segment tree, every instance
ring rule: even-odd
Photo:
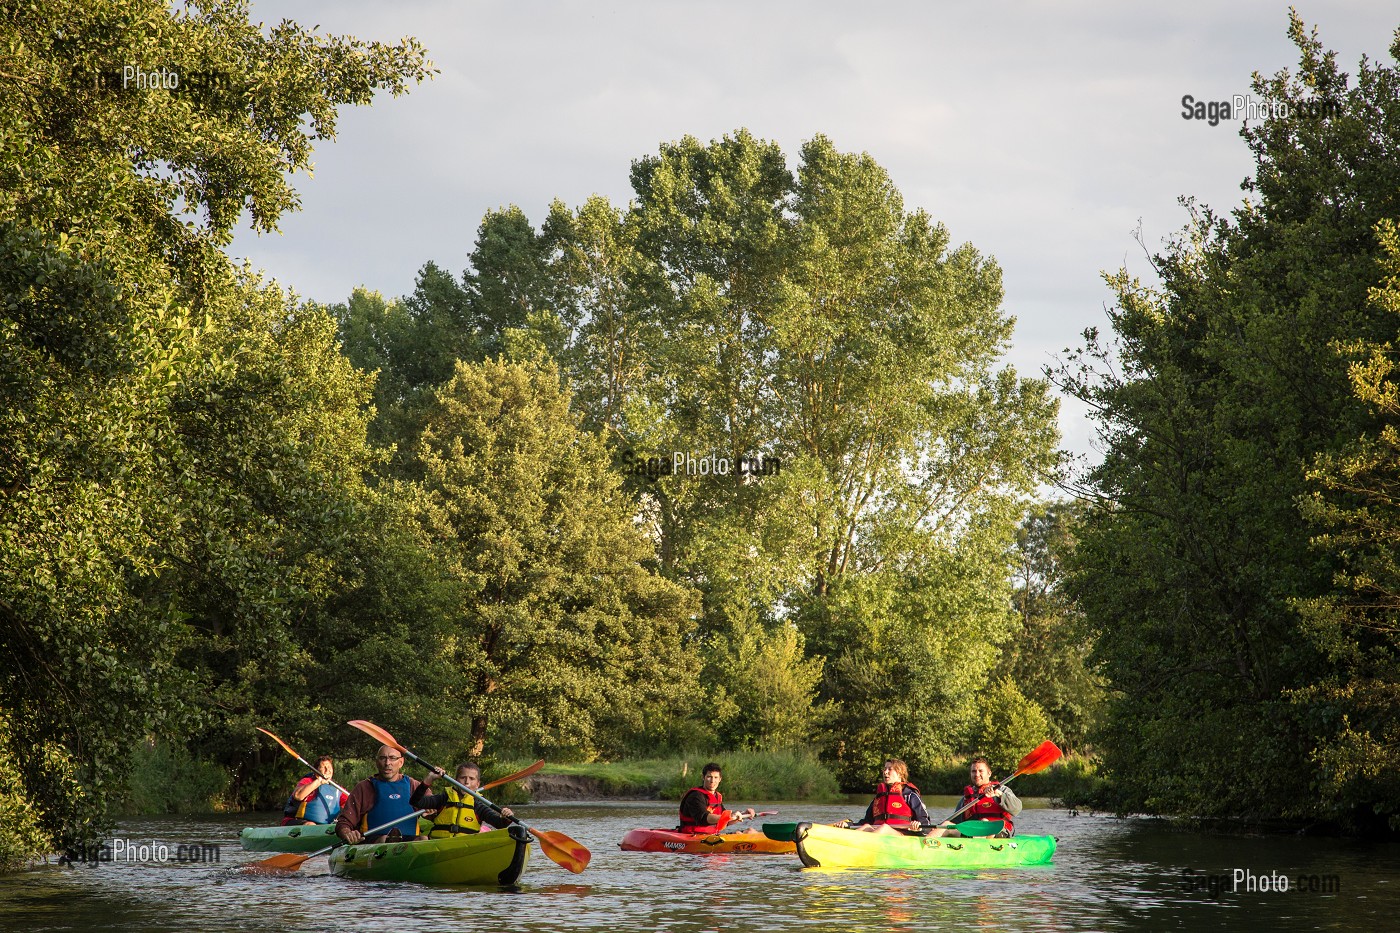
[[[473,366],[459,362],[455,376],[437,392],[412,462],[429,500],[420,514],[421,535],[457,586],[455,661],[465,671],[470,693],[453,698],[470,728],[470,755],[480,755],[492,730],[504,741],[554,754],[588,756],[666,741],[694,711],[697,658],[682,645],[693,623],[690,593],[642,566],[650,550],[635,528],[600,439],[579,429],[554,367],[489,360]]]
[[[176,400],[193,384],[213,387],[238,370],[238,360],[202,352],[222,344],[217,317],[250,296],[220,250],[244,209],[257,229],[273,230],[280,214],[298,204],[287,176],[308,167],[313,139],[334,137],[338,105],[369,102],[377,88],[399,93],[431,71],[416,41],[393,46],[314,35],[288,21],[265,34],[247,19],[247,7],[220,3],[178,12],[154,0],[64,0],[13,8],[0,19],[0,70],[8,87],[0,113],[0,611],[4,624],[0,706],[10,712],[4,752],[17,761],[25,799],[41,816],[42,831],[61,847],[92,839],[105,827],[127,771],[129,744],[152,731],[173,732],[197,713],[192,677],[174,662],[195,635],[184,621],[183,594],[164,584],[185,556],[186,492],[212,488],[179,433]],[[159,62],[191,79],[180,90],[121,88],[108,72],[114,62]]]
[[[1364,62],[1355,88],[1293,14],[1289,33],[1301,52],[1299,71],[1254,80],[1254,92],[1279,109],[1241,132],[1256,157],[1249,199],[1227,219],[1193,209],[1191,225],[1154,260],[1162,285],[1152,289],[1122,273],[1108,278],[1118,300],[1110,315],[1117,347],[1087,332],[1085,348],[1055,378],[1099,412],[1107,456],[1084,482],[1097,504],[1085,519],[1075,552],[1071,591],[1097,636],[1097,655],[1113,687],[1101,744],[1124,809],[1215,816],[1312,819],[1329,813],[1315,751],[1341,728],[1347,705],[1307,693],[1336,670],[1325,644],[1301,621],[1296,606],[1330,594],[1339,554],[1311,546],[1312,529],[1298,509],[1310,465],[1367,432],[1372,415],[1353,397],[1337,344],[1385,341],[1395,326],[1367,301],[1383,256],[1373,226],[1400,209],[1391,151],[1395,142],[1395,71]],[[1358,808],[1347,819],[1368,819]]]
[[[1053,502],[1032,508],[1020,526],[1015,551],[1018,562],[1013,600],[1019,624],[1003,655],[993,679],[1004,676],[1046,715],[1051,739],[1069,751],[1082,750],[1088,742],[1104,700],[1104,683],[1089,660],[1093,645],[1080,612],[1066,592],[1067,563],[1073,552],[1077,526],[1085,509],[1075,502]]]
[[[995,368],[1012,326],[1001,310],[1000,270],[968,245],[951,250],[949,234],[922,212],[907,212],[888,174],[867,155],[842,154],[823,136],[806,143],[795,174],[780,148],[742,131],[706,145],[687,137],[633,164],[633,207],[618,213],[596,198],[573,216],[556,206],[550,221],[570,319],[580,321],[564,359],[590,423],[608,426],[620,466],[677,454],[735,465],[726,475],[695,475],[687,469],[658,476],[628,476],[654,539],[662,572],[700,589],[705,603],[701,635],[720,656],[758,631],[777,648],[795,623],[812,660],[826,659],[820,697],[833,701],[833,729],[844,738],[888,720],[889,730],[844,743],[843,767],[863,771],[876,745],[903,739],[902,718],[917,717],[929,756],[948,747],[947,720],[962,716],[1011,626],[1006,599],[1007,547],[1025,496],[1054,468],[1054,408],[1045,383]],[[764,687],[734,683],[743,670],[713,665],[706,669],[726,696]],[[782,678],[789,685],[812,681],[794,658]],[[756,475],[738,464],[777,463],[779,475]],[[871,674],[901,686],[857,688]],[[894,715],[872,707],[895,696]],[[978,636],[967,640],[949,631],[965,625]],[[870,656],[875,643],[900,659]],[[940,592],[961,587],[958,599]]]

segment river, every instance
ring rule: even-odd
[[[518,891],[357,882],[331,877],[321,857],[291,876],[271,877],[243,872],[239,866],[267,855],[242,852],[236,834],[254,815],[128,820],[114,836],[142,856],[139,846],[165,846],[172,860],[101,862],[91,866],[43,868],[0,877],[0,928],[20,931],[244,931],[388,929],[398,931],[771,931],[917,931],[967,927],[992,931],[1231,930],[1276,932],[1319,929],[1400,930],[1400,845],[1286,836],[1232,836],[1180,832],[1159,821],[1113,818],[1029,807],[1017,824],[1022,833],[1055,834],[1060,844],[1053,865],[1021,870],[859,871],[803,869],[794,855],[695,856],[620,852],[617,843],[628,828],[673,825],[674,805],[613,801],[522,806],[518,813],[536,828],[564,831],[593,850],[593,864],[579,876],[557,867],[536,849]],[[781,810],[774,820],[832,821],[857,814],[861,807],[796,804],[763,805]],[[1237,868],[1256,878],[1287,877],[1290,891],[1238,892],[1227,890]],[[175,862],[181,845],[208,861]],[[953,798],[928,798],[931,810],[953,806]]]

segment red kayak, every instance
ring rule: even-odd
[[[660,829],[634,829],[626,834],[620,844],[622,851],[671,852],[693,854],[732,854],[739,853],[782,854],[795,853],[795,842],[769,839],[761,831],[751,830],[721,834],[700,835]]]

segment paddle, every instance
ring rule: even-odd
[[[483,791],[530,776],[537,772],[545,765],[545,761],[542,759],[535,762],[526,768],[513,774],[495,780],[482,786],[479,790]]]
[[[1038,773],[1045,770],[1064,755],[1061,750],[1050,741],[1046,741],[1020,760],[1017,770],[1000,784],[1004,786],[1019,775]],[[971,801],[956,811],[940,825],[947,825],[958,816],[975,805],[982,797],[976,797]],[[963,824],[959,824],[959,832]],[[964,835],[974,835],[965,832]]]
[[[1003,820],[968,820],[957,824],[956,828],[960,835],[970,837],[992,836],[1006,828]]]
[[[243,866],[248,870],[262,872],[293,872],[298,870],[305,861],[327,853],[347,844],[342,841],[308,854],[284,853]],[[368,837],[410,818],[405,816],[368,830],[363,835]],[[415,819],[427,811],[421,809],[410,815]]]
[[[740,833],[752,831],[741,827],[736,830],[734,825],[759,817],[775,815],[779,812],[778,810],[756,812],[752,817],[737,817],[733,820],[727,823],[731,831],[723,835],[728,835],[738,831]],[[718,832],[704,838],[709,839],[715,839],[720,837],[721,833]]]
[[[506,819],[520,825],[538,840],[545,855],[557,864],[575,873],[582,873],[591,859],[591,851],[565,834],[555,831],[545,832],[534,829],[513,816]],[[355,720],[348,723],[383,744],[398,750],[407,757],[433,771],[441,771],[395,740],[391,734],[371,722],[360,720]],[[501,809],[477,792],[472,790],[448,774],[442,778],[460,791],[467,794],[499,814]]]
[[[267,730],[260,727],[254,727],[259,731],[270,737],[275,741],[286,751],[314,774],[319,776],[319,770],[296,752],[293,748],[274,734]],[[347,790],[336,782],[327,780],[327,782],[344,794],[350,794]]]

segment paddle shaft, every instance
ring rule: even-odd
[[[469,788],[451,776],[444,773],[441,778],[460,791],[470,795],[474,800],[482,804],[501,818],[521,825],[527,829],[531,829],[514,816],[505,816],[499,807],[479,793]],[[426,768],[431,772],[438,770],[437,768],[406,748],[399,748],[407,757]]]
[[[314,775],[320,776],[318,768],[314,766],[288,745],[275,735],[268,731],[257,726],[258,730],[271,737],[282,747],[298,761],[310,770]],[[326,782],[330,784],[342,793],[348,796],[349,792],[344,787],[333,781],[327,780]]]
[[[295,862],[287,866],[277,866],[284,870],[294,870],[311,859],[330,852],[348,844],[343,840],[301,857]],[[428,811],[421,809],[409,815],[369,829],[364,832],[362,836],[367,837],[394,826],[411,816],[415,820]],[[271,858],[252,863],[253,866],[263,866],[267,862],[283,856],[278,855]]]

